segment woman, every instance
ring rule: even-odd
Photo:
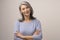
[[[33,16],[33,10],[31,6],[27,1],[23,1],[19,7],[20,12],[22,16],[22,20],[18,19],[20,20],[17,20],[16,24],[15,22],[14,35],[14,40],[41,40],[42,38],[42,33],[40,21],[38,20],[34,17]]]

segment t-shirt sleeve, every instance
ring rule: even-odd
[[[38,20],[37,19],[36,26],[36,30],[41,30],[41,22]]]
[[[18,32],[19,22],[20,21],[16,21],[14,25],[14,32],[15,34],[17,30]]]
[[[39,30],[40,31],[38,35],[33,35],[33,39],[40,39],[38,40],[42,39],[42,33],[41,24],[39,20],[36,22],[36,30]]]

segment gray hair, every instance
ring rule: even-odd
[[[30,2],[24,1],[23,0],[19,6],[19,10],[21,11],[21,5],[25,5],[29,7],[31,12],[32,10],[33,12],[33,9],[29,3]]]
[[[33,9],[29,3],[30,2],[24,1],[23,0],[19,6],[19,10],[21,11],[21,5],[25,5],[29,7],[30,9],[30,19],[32,19],[32,20],[37,18],[33,17]],[[21,13],[22,17],[22,21],[25,20],[23,13]]]

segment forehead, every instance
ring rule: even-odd
[[[30,6],[26,4],[23,4],[22,3],[21,8],[28,7],[30,8]]]
[[[21,8],[26,7],[28,6],[26,5],[21,5]]]

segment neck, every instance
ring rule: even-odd
[[[30,21],[30,17],[29,16],[25,16],[25,21]]]

